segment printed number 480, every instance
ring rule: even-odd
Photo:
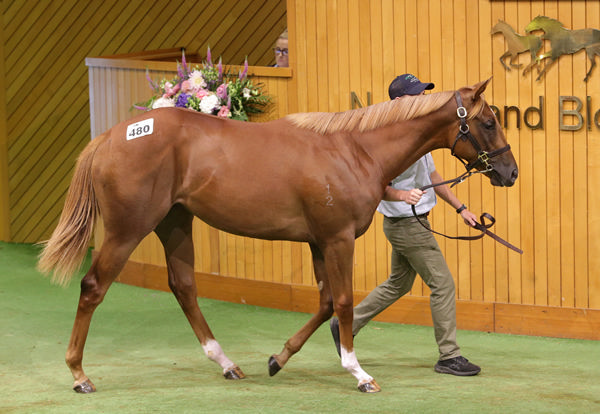
[[[127,140],[135,139],[144,136],[149,135],[153,133],[153,127],[154,119],[150,118],[128,126],[126,136]]]

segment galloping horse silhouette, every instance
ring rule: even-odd
[[[519,69],[522,65],[513,63],[520,53],[530,52],[531,59],[529,64],[526,69],[527,71],[533,65],[537,63],[537,54],[542,46],[542,40],[540,37],[533,35],[520,35],[508,24],[504,20],[499,20],[497,24],[492,27],[491,34],[502,33],[507,41],[508,49],[499,59],[506,70],[510,71],[512,69],[505,62],[505,58],[510,57],[509,65]]]
[[[585,83],[588,81],[592,71],[596,65],[595,57],[600,55],[600,30],[587,28],[586,29],[572,30],[566,29],[558,20],[543,16],[537,16],[527,25],[525,29],[527,33],[537,30],[541,30],[544,32],[543,39],[550,40],[551,46],[551,51],[537,57],[538,63],[547,58],[551,59],[550,63],[546,63],[536,79],[539,80],[543,77],[547,69],[561,56],[565,54],[572,54],[582,49],[585,49],[591,65],[584,79]],[[524,72],[529,71],[529,66]]]
[[[96,389],[82,369],[83,352],[92,316],[137,244],[153,230],[165,248],[169,284],[208,358],[219,364],[226,379],[239,379],[245,376],[238,366],[227,358],[199,309],[194,274],[192,223],[194,216],[223,231],[250,237],[308,242],[312,253],[315,277],[320,291],[320,305],[316,314],[286,342],[282,351],[269,359],[269,373],[274,375],[297,353],[316,329],[336,312],[340,321],[341,363],[356,379],[362,392],[379,392],[380,386],[360,367],[353,348],[352,328],[353,310],[352,278],[354,241],[367,230],[388,183],[426,153],[438,148],[452,148],[453,154],[469,162],[468,166],[480,170],[497,186],[513,186],[518,174],[517,165],[496,118],[481,94],[490,80],[455,91],[403,98],[345,112],[295,114],[267,123],[244,123],[177,108],[155,109],[119,124],[92,140],[80,155],[59,223],[40,256],[39,269],[46,273],[54,271],[53,281],[66,284],[85,255],[95,221],[102,216],[106,238],[82,281],[79,303],[65,360],[74,378],[74,391],[87,393]]]

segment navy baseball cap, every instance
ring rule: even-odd
[[[391,100],[405,95],[416,95],[421,94],[424,90],[428,90],[433,89],[435,85],[432,83],[423,83],[415,76],[411,74],[402,74],[404,75],[397,76],[391,83],[388,90],[389,95]]]

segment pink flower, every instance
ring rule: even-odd
[[[181,87],[182,92],[187,93],[191,92],[193,88],[192,83],[188,80],[186,80],[182,82]]]
[[[221,106],[221,108],[218,113],[218,116],[221,117],[229,118],[231,115],[231,113],[228,107],[224,105],[225,106]]]
[[[200,99],[201,99],[208,95],[209,93],[210,92],[204,89],[200,89],[196,94],[196,97]]]
[[[172,96],[176,94],[179,90],[181,85],[177,84],[174,87],[171,82],[166,82],[164,86],[166,96]]]

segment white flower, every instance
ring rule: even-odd
[[[215,108],[218,108],[220,105],[220,101],[218,97],[213,93],[212,93],[202,98],[202,99],[200,103],[200,109],[203,113],[212,114]]]
[[[152,107],[152,109],[160,108],[165,107],[174,107],[175,103],[173,99],[168,98],[164,97],[161,97],[153,102]]]
[[[203,88],[206,88],[207,85],[203,77],[201,72],[198,70],[193,70],[189,76],[189,80],[191,84],[193,90],[199,90]]]
[[[251,97],[251,93],[250,89],[246,88],[245,87],[242,91],[244,99],[245,98],[249,98]]]

